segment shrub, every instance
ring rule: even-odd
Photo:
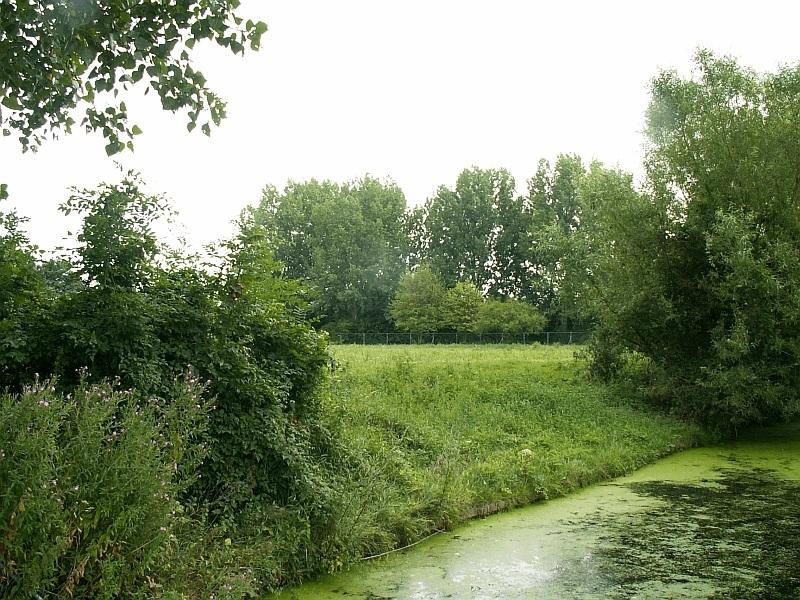
[[[202,477],[190,488],[194,497],[214,503],[217,510],[232,514],[255,497],[280,504],[297,501],[311,510],[323,503],[324,462],[329,439],[317,422],[317,387],[325,375],[328,361],[326,337],[313,329],[306,317],[307,302],[301,286],[280,276],[281,265],[272,258],[263,229],[248,221],[241,221],[239,235],[217,248],[213,264],[202,265],[196,259],[166,250],[154,234],[155,221],[168,210],[164,198],[142,194],[140,178],[131,172],[119,184],[104,184],[94,190],[76,190],[62,208],[66,213],[77,212],[83,216],[78,248],[71,257],[71,273],[80,275],[79,286],[62,287],[61,293],[39,280],[18,286],[37,301],[38,312],[11,310],[24,352],[12,348],[0,353],[0,385],[17,390],[37,372],[56,378],[64,392],[79,384],[79,371],[85,368],[87,382],[119,377],[123,386],[171,401],[175,380],[190,364],[208,385],[207,397],[216,400],[208,430],[209,455],[202,467]],[[31,253],[19,250],[20,262],[37,278]]]
[[[794,418],[800,411],[800,334],[800,282],[797,155],[795,132],[800,131],[796,100],[800,92],[800,66],[786,67],[774,74],[758,74],[738,66],[734,60],[699,51],[693,76],[687,80],[672,72],[664,72],[653,81],[648,123],[649,144],[646,185],[640,194],[626,187],[607,187],[592,200],[598,227],[594,237],[595,259],[590,270],[594,284],[583,295],[593,306],[601,326],[597,338],[613,342],[595,356],[603,362],[596,371],[612,371],[621,348],[644,354],[669,380],[669,404],[674,410],[729,432],[750,424]]]
[[[546,325],[546,318],[542,316],[534,306],[518,300],[510,299],[504,300],[488,299],[480,307],[475,323],[474,330],[479,333],[499,332],[509,334],[520,334],[524,332],[540,331]]]
[[[480,290],[472,283],[460,281],[456,283],[454,287],[448,289],[444,304],[444,323],[447,328],[459,332],[467,332],[472,331],[483,300]]]
[[[142,592],[170,543],[180,506],[177,498],[190,482],[204,450],[199,439],[205,429],[206,411],[201,397],[203,389],[194,377],[189,376],[175,385],[170,404],[135,397],[130,391],[120,391],[107,384],[91,385],[80,383],[71,394],[61,395],[49,380],[27,387],[20,395],[0,395],[0,551],[0,595],[18,597],[53,595],[81,598],[107,598],[136,595]]]
[[[433,332],[438,331],[446,324],[445,311],[445,305],[447,297],[447,290],[442,280],[432,270],[429,266],[423,264],[414,271],[405,273],[401,278],[395,295],[389,307],[389,314],[397,329],[405,331],[418,332]]]

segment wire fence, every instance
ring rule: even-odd
[[[515,334],[503,333],[465,333],[443,332],[413,333],[391,332],[366,332],[330,333],[330,341],[335,344],[381,345],[442,344],[583,344],[589,342],[592,336],[591,331],[546,331],[544,332],[527,332]]]

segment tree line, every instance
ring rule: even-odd
[[[589,322],[576,308],[574,295],[580,271],[568,268],[576,236],[589,226],[590,213],[582,207],[594,179],[607,176],[630,186],[629,176],[595,162],[587,168],[577,155],[559,155],[553,165],[542,159],[527,186],[527,193],[517,194],[516,182],[507,170],[470,168],[461,172],[453,189],[443,185],[420,207],[408,207],[401,189],[394,183],[368,176],[345,185],[328,181],[291,182],[282,192],[268,185],[260,202],[249,212],[268,232],[276,257],[283,263],[285,276],[303,280],[313,293],[312,312],[322,327],[335,332],[418,330],[470,331],[490,325],[489,315],[498,315],[494,320],[495,332],[516,319],[524,327],[563,329]],[[415,304],[428,315],[411,316],[403,307]],[[516,317],[506,320],[503,310]]]

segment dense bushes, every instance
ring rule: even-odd
[[[547,320],[536,308],[527,303],[512,299],[502,300],[488,299],[479,307],[473,327],[476,332],[482,333],[499,332],[509,334],[517,334],[540,331],[546,326]]]
[[[191,374],[173,386],[169,404],[153,398],[138,397],[129,390],[114,389],[108,384],[93,386],[82,383],[66,396],[56,391],[50,381],[37,382],[19,395],[0,395],[0,522],[3,536],[0,545],[0,594],[4,597],[31,597],[35,594],[99,598],[117,597],[124,590],[132,595],[141,589],[127,587],[146,580],[170,551],[181,506],[177,499],[193,480],[196,467],[204,452],[201,440],[205,427],[206,413],[202,387]]]
[[[56,377],[63,390],[75,385],[83,368],[90,382],[119,376],[122,385],[169,400],[174,381],[190,364],[209,385],[208,394],[216,403],[209,426],[209,455],[202,468],[203,476],[192,491],[210,502],[225,498],[219,507],[231,511],[254,496],[282,502],[304,495],[297,485],[313,487],[312,446],[324,445],[324,434],[314,427],[315,389],[324,374],[327,358],[324,339],[312,329],[303,316],[304,302],[298,285],[281,279],[260,229],[243,221],[237,237],[218,248],[215,266],[203,266],[189,258],[165,251],[153,232],[154,221],[166,211],[163,199],[141,193],[138,179],[131,173],[119,184],[75,192],[63,209],[84,215],[72,266],[82,282],[76,290],[60,293],[46,288],[41,277],[18,278],[16,298],[32,296],[40,300],[37,311],[14,310],[12,325],[29,335],[11,367],[5,369],[0,384],[17,389],[35,373]]]
[[[479,289],[472,282],[460,281],[447,289],[442,279],[427,265],[423,264],[413,271],[405,273],[401,279],[396,293],[390,305],[389,314],[398,329],[413,332],[431,332],[442,331],[520,334],[524,332],[540,331],[548,322],[535,307],[522,301],[510,298],[505,299],[483,298]]]
[[[238,236],[218,246],[207,263],[166,249],[154,234],[154,223],[166,211],[163,199],[142,193],[138,177],[129,173],[121,183],[75,192],[62,209],[84,216],[76,250],[69,258],[69,269],[59,260],[40,265],[13,216],[5,216],[6,230],[0,233],[2,291],[0,318],[3,346],[0,353],[0,387],[23,395],[3,400],[10,406],[39,406],[40,392],[27,390],[38,374],[55,382],[49,404],[58,410],[34,413],[42,433],[29,438],[27,455],[50,466],[40,472],[20,464],[6,474],[25,489],[46,480],[72,481],[70,468],[103,473],[106,479],[92,484],[96,498],[77,497],[93,506],[93,515],[122,515],[123,525],[92,523],[102,540],[87,550],[88,562],[63,559],[25,546],[7,547],[1,586],[22,585],[17,567],[42,571],[25,589],[71,589],[77,596],[94,597],[133,581],[144,584],[149,559],[141,553],[109,560],[119,544],[130,550],[145,542],[137,524],[148,528],[163,505],[150,505],[128,488],[135,485],[142,494],[155,493],[164,480],[172,502],[177,497],[217,524],[206,534],[203,519],[182,525],[181,554],[172,564],[175,572],[210,561],[205,536],[250,536],[261,527],[285,528],[280,545],[296,540],[278,560],[268,552],[262,560],[275,569],[262,577],[253,576],[247,586],[256,590],[259,581],[281,581],[282,562],[293,560],[292,551],[308,556],[328,527],[335,502],[332,439],[318,420],[318,388],[328,368],[327,340],[308,324],[303,289],[277,275],[280,269],[267,248],[264,232],[251,222],[241,221]],[[185,411],[163,422],[187,428],[169,440],[177,449],[193,443],[204,447],[204,461],[187,464],[169,459],[170,480],[160,470],[173,449],[140,447],[163,432],[162,415],[149,413],[142,399],[153,398],[170,415],[183,410],[185,389],[176,385],[189,367],[204,384],[191,407],[214,405],[202,427]],[[46,505],[40,519],[27,510],[30,526],[55,539],[65,536],[65,552],[78,552],[71,524],[60,521]],[[101,438],[83,441],[84,429],[130,432],[112,446],[117,458],[107,458]],[[0,519],[0,536],[15,537],[21,521],[10,505]],[[96,395],[110,395],[105,380],[134,391],[129,396],[113,392],[113,401],[85,411]],[[26,503],[58,503],[59,490]],[[8,421],[8,430],[26,431],[26,423]],[[240,555],[232,548],[225,560],[212,548],[221,564]],[[8,412],[6,419],[23,419],[23,409]],[[146,542],[147,551],[160,546],[159,540]],[[89,482],[76,482],[80,486],[89,493]],[[114,487],[104,495],[99,490],[104,486]],[[6,493],[4,502],[19,502]],[[142,469],[130,473],[137,460]]]

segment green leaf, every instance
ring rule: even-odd
[[[22,106],[19,101],[16,97],[6,96],[8,97],[4,97],[0,103],[1,104],[6,107],[13,110],[22,110]]]
[[[7,184],[0,184],[0,200],[2,200],[8,198],[8,188]]]
[[[137,125],[133,125],[132,129],[131,130],[131,134],[134,136],[142,134],[142,132],[141,128]]]

